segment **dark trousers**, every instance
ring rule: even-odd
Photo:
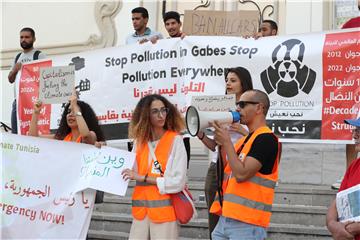
[[[210,210],[212,204],[215,198],[217,190],[217,181],[216,174],[217,170],[216,163],[211,162],[206,176],[205,185],[205,196],[208,208],[208,210]],[[217,224],[218,220],[219,220],[219,216],[215,214],[213,214],[208,211],[208,221],[209,235],[211,240],[211,234]]]
[[[190,146],[190,138],[188,137],[184,137],[183,140],[185,147],[187,155],[187,168],[189,168],[190,154],[191,154],[190,149],[191,149]]]
[[[11,132],[15,134],[17,134],[17,111],[16,111],[17,109],[16,98],[13,102],[12,106],[11,119],[11,128],[12,128]]]

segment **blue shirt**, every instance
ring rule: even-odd
[[[129,44],[136,43],[143,39],[145,39],[149,40],[153,37],[156,36],[160,39],[163,39],[163,37],[161,33],[153,31],[149,28],[147,27],[143,35],[139,35],[135,32],[136,33],[131,34],[126,38],[126,42],[124,43]]]

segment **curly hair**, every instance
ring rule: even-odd
[[[90,105],[82,101],[78,100],[77,103],[80,108],[83,117],[90,131],[91,131],[95,132],[97,139],[97,141],[105,141],[105,138],[103,133],[98,123],[98,120],[95,113],[91,107],[90,106]],[[60,122],[59,127],[56,131],[55,135],[55,139],[62,140],[71,132],[71,128],[68,126],[66,117],[70,106],[69,102],[67,105],[66,103]]]
[[[152,128],[150,118],[150,109],[152,102],[156,100],[160,100],[169,110],[168,114],[167,112],[164,128],[165,130],[169,130],[177,132],[181,132],[185,127],[184,120],[182,116],[176,107],[164,97],[160,95],[156,94],[152,94],[144,97],[139,101],[135,108],[131,121],[129,125],[129,138],[133,138],[137,141],[139,145],[144,144],[148,141],[152,139]]]

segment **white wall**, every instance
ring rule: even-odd
[[[282,24],[283,34],[295,34],[313,32],[320,31],[324,30],[323,22],[324,14],[323,8],[324,2],[317,0],[307,0],[303,1],[295,0],[286,0],[286,2],[281,4],[285,4],[285,8],[283,8],[283,12],[279,13],[282,15],[285,15],[284,21],[280,23]]]
[[[29,26],[35,30],[37,40],[35,45],[39,48],[42,46],[67,44],[73,42],[83,42],[87,40],[91,34],[95,34],[99,35],[99,31],[96,24],[94,16],[94,2],[63,2],[59,1],[47,2],[4,2],[2,15],[3,23],[2,27],[3,43],[2,49],[19,48],[19,32],[21,28]]]

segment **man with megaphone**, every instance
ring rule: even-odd
[[[221,148],[222,161],[224,168],[222,176],[223,180],[218,192],[215,200],[209,211],[220,216],[219,220],[212,234],[212,240],[223,239],[257,239],[262,240],[266,238],[266,229],[269,225],[271,216],[271,212],[274,196],[274,190],[278,177],[278,168],[281,149],[277,138],[266,124],[266,115],[270,106],[268,95],[259,90],[250,90],[243,93],[236,104],[241,116],[240,123],[246,125],[249,130],[249,134],[240,139],[235,145],[233,145],[227,129],[221,126],[220,122],[215,121],[210,124],[215,128],[214,137],[215,141]]]

